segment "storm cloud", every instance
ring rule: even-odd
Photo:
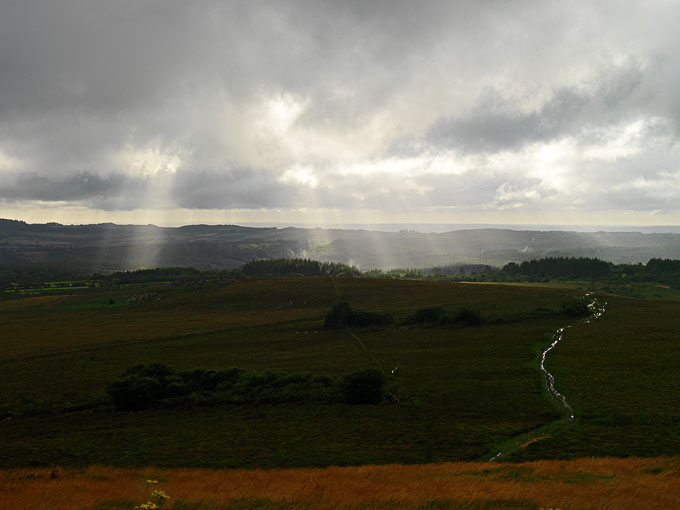
[[[654,222],[661,210],[667,222],[680,222],[680,45],[675,23],[680,13],[680,4],[674,1],[576,2],[414,2],[398,0],[354,1],[158,1],[27,0],[2,3],[0,18],[0,215],[50,222],[56,210],[75,210],[83,221],[125,211],[145,211],[156,220],[181,209],[208,221],[287,220],[290,213],[304,210],[314,222],[322,210],[370,222],[400,220],[458,222],[461,218],[526,222],[526,217],[570,215],[570,221],[595,223],[625,212],[632,222]]]

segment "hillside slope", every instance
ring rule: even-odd
[[[385,232],[358,230],[283,228],[252,228],[233,225],[194,225],[175,228],[166,228],[153,226],[104,224],[92,225],[29,224],[18,221],[0,219],[0,264],[38,263],[75,265],[92,270],[107,270],[136,269],[142,267],[193,267],[205,269],[231,269],[257,258],[309,257],[317,260],[345,263],[363,268],[419,268],[461,263],[479,263],[501,266],[511,261],[517,262],[548,256],[595,257],[614,262],[645,262],[652,258],[676,258],[680,250],[680,234],[625,232],[591,232],[523,231],[495,229],[461,230],[443,233]]]

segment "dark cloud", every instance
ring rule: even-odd
[[[101,176],[95,173],[81,173],[55,179],[46,176],[34,175],[20,175],[13,184],[0,185],[0,197],[9,200],[73,201],[90,200],[100,197],[108,197],[115,196],[125,191],[140,189],[138,180],[119,174],[107,176]]]
[[[490,90],[483,94],[471,112],[462,117],[446,117],[438,119],[425,133],[426,142],[437,147],[451,148],[465,152],[491,153],[503,150],[512,150],[533,142],[547,141],[566,136],[576,136],[582,131],[593,126],[619,122],[637,113],[638,107],[635,95],[642,82],[642,73],[638,67],[616,72],[616,76],[605,76],[596,91],[580,91],[574,88],[561,88],[553,92],[549,99],[535,111],[527,111],[533,98],[529,97],[519,100],[507,97],[502,91]]]
[[[433,207],[504,207],[540,204],[563,207],[582,199],[562,186],[572,186],[600,207],[652,208],[655,198],[667,208],[672,200],[662,184],[630,185],[639,176],[660,184],[680,168],[680,97],[677,93],[680,47],[673,2],[601,2],[574,6],[546,2],[358,0],[269,2],[264,0],[211,1],[145,0],[25,0],[2,4],[0,27],[0,196],[7,200],[63,202],[110,211],[140,208],[238,209],[335,208],[409,209]],[[527,147],[558,143],[569,140],[568,154],[540,163]],[[444,170],[432,171],[427,160],[440,157],[452,160]],[[309,180],[288,177],[295,166],[309,167]],[[552,164],[563,175],[562,184],[550,177]],[[381,170],[347,171],[362,166],[378,165]],[[499,154],[511,154],[512,163],[498,163]],[[639,125],[639,133],[625,136],[626,129]]]
[[[131,0],[113,2],[25,0],[4,5],[0,25],[0,112],[4,114],[39,115],[64,109],[74,109],[90,113],[112,114],[166,107],[165,98],[194,93],[224,93],[239,100],[255,92],[285,89],[321,97],[340,84],[365,92],[371,81],[386,79],[375,64],[385,69],[419,51],[453,23],[462,25],[446,3],[417,6],[410,2],[290,2],[275,4],[250,0],[217,3],[206,0],[189,3],[178,0],[140,2]]]
[[[568,131],[588,101],[569,90],[560,90],[538,112],[526,114],[519,112],[498,111],[494,105],[489,105],[486,100],[469,115],[464,118],[444,118],[436,122],[426,133],[426,140],[433,144],[467,152],[493,152],[515,148],[519,146],[541,140],[549,140]]]

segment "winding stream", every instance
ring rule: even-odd
[[[583,297],[592,299],[588,306],[590,315],[586,318],[557,329],[553,335],[551,344],[544,348],[539,357],[539,367],[544,376],[544,380],[546,388],[551,397],[558,401],[564,412],[565,416],[564,421],[569,422],[574,421],[574,412],[572,407],[567,401],[565,396],[558,391],[555,387],[555,377],[546,367],[546,360],[547,354],[559,344],[563,340],[565,331],[570,328],[583,324],[589,324],[592,320],[600,318],[605,313],[606,302],[601,304],[595,297],[592,297],[592,293],[588,293]],[[538,439],[541,434],[546,429],[546,425],[512,439],[509,443],[488,460],[491,461],[496,461],[502,456],[521,447],[523,445]]]

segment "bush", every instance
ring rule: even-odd
[[[483,322],[483,318],[478,311],[472,310],[466,308],[462,308],[453,316],[453,321],[455,324],[468,325],[478,325]]]
[[[366,369],[343,377],[341,384],[342,393],[346,402],[352,404],[378,404],[383,400],[384,394],[385,377],[383,373],[374,369]]]
[[[359,311],[354,310],[347,302],[339,302],[330,309],[327,313],[324,320],[324,326],[328,328],[363,327],[370,326],[381,326],[388,325],[393,323],[393,318],[390,314]]]
[[[158,379],[151,377],[141,376],[143,377],[130,377],[114,382],[108,389],[108,393],[112,398],[117,410],[125,410],[138,411],[150,408],[164,396],[164,389]]]
[[[152,363],[150,364],[140,364],[129,368],[121,375],[124,377],[131,377],[135,378],[144,377],[150,377],[165,382],[167,378],[175,375],[174,369],[165,365],[158,363]]]
[[[442,325],[449,325],[453,324],[463,326],[483,324],[484,320],[478,311],[462,308],[452,314],[446,312],[446,310],[438,306],[434,306],[421,309],[416,312],[405,320],[403,324],[418,324],[433,323],[437,322]]]
[[[214,391],[220,381],[219,372],[215,370],[199,369],[201,368],[188,371],[182,373],[181,376],[190,391]]]
[[[442,307],[434,306],[421,309],[417,311],[405,321],[408,324],[419,324],[435,322],[440,321],[445,315],[445,311]]]
[[[342,401],[341,380],[323,375],[275,372],[254,373],[235,368],[220,370],[194,369],[177,373],[171,368],[160,364],[136,365],[125,371],[118,380],[109,386],[108,392],[118,410],[139,411],[155,407],[185,407],[230,404],[247,404],[254,405],[293,402],[325,402]]]
[[[350,315],[349,326],[354,327],[381,326],[386,326],[394,323],[393,318],[390,314],[386,313],[365,312],[361,311],[355,311]]]
[[[590,314],[590,310],[585,302],[580,300],[574,300],[572,301],[566,302],[561,305],[562,313],[572,317],[579,317],[584,316]]]
[[[328,328],[341,328],[348,327],[350,323],[350,317],[353,311],[350,305],[346,302],[339,302],[330,309],[327,313],[324,320],[324,326]]]

